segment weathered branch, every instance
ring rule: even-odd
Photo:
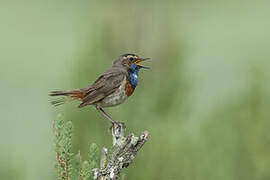
[[[129,134],[126,138],[124,135],[125,127],[124,123],[122,123],[116,122],[118,123],[114,123],[111,129],[112,132],[113,146],[112,152],[110,154],[108,158],[107,155],[107,150],[103,149],[100,166],[99,170],[98,168],[94,169],[94,180],[115,180],[119,179],[121,170],[124,168],[127,168],[132,161],[135,157],[137,153],[142,147],[147,140],[149,133],[146,131],[144,132],[138,137],[132,134]]]

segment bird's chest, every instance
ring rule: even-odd
[[[115,91],[111,96],[115,97],[119,97],[120,100],[126,100],[127,98],[128,97],[132,95],[138,83],[138,75],[135,73],[131,73],[126,77],[125,77],[122,83],[118,89],[118,90]]]
[[[124,79],[118,89],[108,96],[106,97],[100,102],[100,106],[103,107],[109,107],[118,105],[124,102],[128,97],[126,93],[126,79],[128,78],[124,78]]]
[[[105,98],[100,102],[102,107],[109,107],[118,105],[124,102],[128,97],[132,95],[138,82],[137,79],[137,75],[131,77],[130,75],[126,77],[125,77],[123,81],[119,87],[116,91]]]
[[[125,91],[127,96],[131,96],[133,93],[138,83],[138,77],[137,73],[130,73],[128,77],[126,79],[126,86]]]

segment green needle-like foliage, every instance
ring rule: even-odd
[[[55,149],[56,155],[56,159],[57,163],[56,164],[57,176],[58,180],[88,180],[93,179],[93,171],[92,173],[93,168],[97,168],[98,166],[97,161],[98,163],[98,148],[96,144],[91,144],[89,149],[88,156],[88,160],[82,163],[81,157],[80,153],[74,155],[71,151],[72,143],[71,145],[73,125],[71,121],[65,122],[62,116],[60,114],[54,122]]]
[[[91,169],[97,168],[98,166],[98,162],[97,164],[98,160],[98,154],[99,150],[97,145],[94,143],[92,143],[89,148],[88,155],[88,159],[90,166]]]
[[[81,179],[80,177],[82,165],[82,162],[80,152],[78,152],[73,158],[72,165],[73,169],[71,173],[72,174],[71,178],[72,180],[75,179],[73,180]]]
[[[84,161],[82,165],[81,176],[81,180],[86,180],[90,179],[91,173],[91,169],[88,161]]]
[[[72,123],[70,122],[65,123],[62,116],[60,114],[56,121],[55,119],[54,125],[55,143],[55,149],[56,153],[57,163],[56,167],[59,180],[69,180],[71,175],[72,166],[71,163],[72,157],[71,148],[72,128]]]

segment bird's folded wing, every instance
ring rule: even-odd
[[[125,73],[115,70],[109,70],[100,76],[90,87],[85,90],[85,94],[81,104],[78,106],[81,107],[92,104],[101,100],[105,97],[109,95],[119,88],[125,77]]]

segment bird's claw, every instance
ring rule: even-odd
[[[112,123],[109,129],[109,131],[115,130],[119,128],[122,129],[126,129],[126,125],[122,122],[118,122],[115,121],[111,122]]]

